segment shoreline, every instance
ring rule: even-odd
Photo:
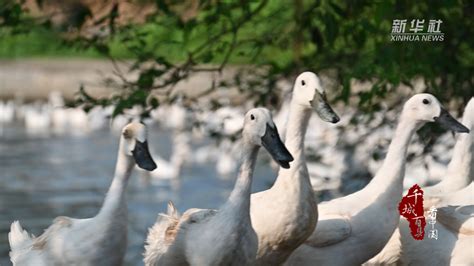
[[[0,100],[19,100],[23,102],[30,102],[47,100],[50,92],[57,91],[61,93],[65,100],[72,100],[82,84],[87,92],[94,97],[103,97],[115,92],[118,89],[104,83],[104,79],[118,80],[118,77],[114,75],[114,67],[112,62],[107,59],[54,58],[50,59],[41,58],[39,59],[14,59],[16,60],[4,59],[0,59]],[[199,72],[180,82],[174,86],[173,91],[179,93],[183,93],[190,97],[194,95],[198,95],[212,86],[212,81],[228,77],[235,71],[230,67],[221,73]],[[124,61],[118,64],[120,69],[123,72],[128,80],[136,80],[137,74],[128,72],[128,63],[132,61]],[[215,94],[222,96],[239,97],[239,92],[232,90],[216,90]]]

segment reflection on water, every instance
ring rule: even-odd
[[[91,217],[98,212],[113,175],[119,136],[107,130],[97,131],[82,136],[62,135],[52,135],[34,136],[28,135],[24,128],[18,125],[9,125],[2,128],[0,138],[0,265],[10,265],[8,254],[9,249],[8,240],[9,225],[15,220],[20,220],[23,226],[31,233],[39,235],[48,227],[56,216],[63,215],[79,218]],[[152,184],[146,183],[137,173],[132,177],[128,189],[129,223],[129,239],[125,265],[141,265],[144,240],[149,227],[154,223],[158,212],[164,211],[168,200],[173,200],[181,212],[190,207],[207,208],[216,208],[225,200],[233,186],[234,179],[227,180],[218,178],[213,161],[198,165],[194,163],[183,168],[179,185],[165,180]],[[150,129],[150,148],[168,159],[171,148],[170,132],[161,129],[153,125]],[[260,164],[256,169],[253,189],[259,191],[268,188],[275,175],[268,166]],[[193,150],[204,143],[193,143]]]

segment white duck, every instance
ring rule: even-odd
[[[50,108],[48,105],[37,102],[37,103],[26,105],[23,107],[25,127],[29,134],[41,134],[48,133],[51,127],[51,123]]]
[[[135,163],[149,171],[155,169],[156,165],[148,153],[146,126],[140,123],[130,123],[123,129],[120,143],[114,177],[102,207],[96,216],[88,219],[77,219],[61,216],[56,218],[51,226],[39,237],[30,236],[21,226],[18,221],[12,222],[9,240],[11,249],[10,258],[14,265],[121,265],[126,250],[127,234],[127,208],[125,196],[125,191],[130,175]]]
[[[427,209],[432,206],[444,206],[448,204],[455,205],[469,205],[470,203],[474,203],[471,192],[473,191],[474,171],[474,135],[472,134],[460,134],[457,138],[453,153],[453,157],[448,165],[445,177],[442,181],[432,186],[423,189],[425,197],[424,207]],[[474,96],[468,103],[465,108],[463,116],[462,122],[471,132],[474,128]]]
[[[426,210],[435,205],[439,207],[448,204],[469,204],[464,201],[469,199],[473,188],[472,181],[474,177],[474,147],[472,134],[458,134],[451,161],[448,165],[444,180],[432,186],[424,188],[424,206]],[[382,251],[369,261],[370,264],[387,264],[394,263],[400,259],[401,243],[400,232],[398,227]],[[474,98],[472,98],[465,107],[462,122],[471,132],[474,127]],[[409,226],[403,222],[399,227],[404,226]],[[399,219],[405,220],[403,217]]]
[[[453,156],[447,168],[447,171],[444,179],[435,185],[429,187],[423,188],[426,197],[432,197],[459,190],[469,185],[474,177],[473,175],[474,171],[474,167],[472,164],[474,155],[472,151],[474,149],[473,138],[472,134],[459,134],[458,138],[454,147]],[[462,124],[471,130],[474,128],[474,96],[468,103],[465,108],[462,121]]]
[[[461,132],[469,131],[446,112],[435,97],[429,94],[417,94],[410,98],[405,104],[396,130],[383,164],[375,176],[365,188],[353,194],[326,202],[319,205],[320,218],[316,229],[303,245],[296,249],[287,261],[288,265],[360,265],[377,254],[385,245],[396,228],[399,222],[398,203],[402,197],[404,170],[408,145],[414,132],[426,122],[435,121],[447,125],[453,130]]]
[[[425,230],[425,236],[423,240],[415,240],[411,237],[408,222],[402,221],[400,225],[400,229],[402,244],[401,261],[403,265],[472,265],[474,260],[473,245],[474,247],[474,204],[472,194],[470,195],[471,205],[459,206],[449,206],[438,208],[436,216],[437,221],[434,225],[434,230],[437,230],[437,239],[428,237],[432,229],[431,225],[427,223]],[[426,214],[424,218],[428,218]]]
[[[286,260],[293,250],[303,243],[315,228],[318,216],[317,203],[310,181],[304,153],[304,141],[308,123],[314,108],[323,120],[334,123],[338,122],[339,118],[326,102],[325,92],[317,75],[311,72],[304,72],[298,76],[294,84],[287,127],[285,144],[295,159],[290,169],[281,169],[273,186],[269,189],[252,195],[251,200],[251,214],[252,224],[258,236],[259,244],[257,259],[257,264],[279,265]]]
[[[146,241],[144,265],[250,265],[255,259],[258,244],[257,237],[250,220],[250,198],[252,178],[258,151],[260,146],[265,147],[275,160],[283,167],[289,168],[289,163],[293,158],[281,141],[269,111],[263,108],[249,110],[245,117],[242,140],[242,165],[234,188],[227,201],[218,211],[206,209],[189,209],[180,218],[171,203],[167,215],[161,215],[156,223],[150,230]]]
[[[15,117],[15,105],[13,101],[8,101],[6,102],[0,101],[0,125],[4,123],[12,123]]]
[[[434,226],[438,234],[437,240],[428,237],[431,228],[428,223],[425,229],[425,238],[421,241],[414,241],[409,232],[408,222],[404,221],[400,223],[401,261],[404,264],[415,263],[429,265],[465,265],[472,264],[474,260],[474,254],[472,250],[474,243],[474,182],[472,181],[474,177],[474,150],[472,132],[469,136],[470,140],[466,140],[465,135],[459,137],[458,142],[462,141],[464,145],[470,147],[469,151],[462,149],[465,153],[459,171],[468,175],[471,182],[468,186],[460,190],[437,194],[435,197],[428,198],[428,204],[438,207],[437,212],[437,222]],[[472,98],[465,109],[463,121],[470,124],[472,130],[474,122],[472,118],[468,122],[465,116],[472,116],[474,112],[474,101]],[[448,173],[452,173],[452,170],[449,166]]]

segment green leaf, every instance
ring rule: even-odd
[[[157,98],[153,97],[150,101],[150,104],[154,110],[156,108],[159,106],[159,102]]]

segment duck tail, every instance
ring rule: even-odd
[[[19,222],[20,221],[15,221],[11,224],[11,228],[8,237],[11,250],[10,253],[10,257],[12,262],[15,263],[17,257],[21,254],[23,249],[28,245],[32,243],[32,238],[27,231],[23,229]]]
[[[145,265],[156,265],[160,259],[161,255],[167,252],[170,245],[174,243],[178,231],[178,227],[180,216],[176,208],[173,203],[169,200],[168,205],[167,214],[161,213],[159,214],[156,222],[149,230],[146,241],[145,246],[144,261]]]
[[[169,201],[168,204],[167,208],[167,212],[166,214],[160,213],[159,216],[162,216],[168,218],[168,219],[179,220],[180,216],[179,213],[176,208],[172,201]]]

